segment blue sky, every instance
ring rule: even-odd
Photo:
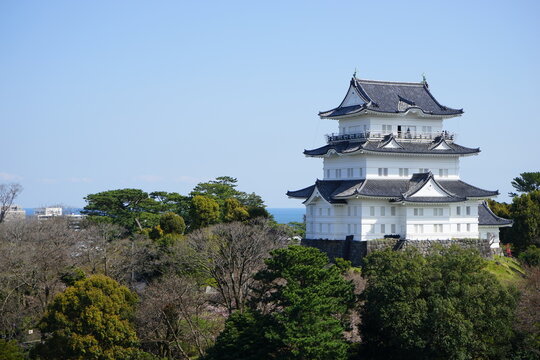
[[[127,187],[188,193],[196,183],[224,175],[238,177],[240,190],[259,193],[270,207],[300,207],[300,201],[286,198],[285,192],[307,186],[322,175],[322,160],[303,157],[302,150],[324,145],[323,135],[336,130],[336,122],[318,119],[317,112],[339,105],[355,67],[360,78],[417,82],[425,72],[432,92],[442,104],[466,110],[462,117],[445,121],[447,129],[459,133],[459,144],[483,149],[479,156],[462,159],[461,178],[480,187],[501,192],[500,200],[506,200],[512,178],[524,171],[540,171],[540,154],[537,137],[540,132],[540,68],[540,3],[535,1],[408,1],[246,2],[114,1],[4,1],[0,2],[0,114],[4,155],[0,161],[0,182],[20,182],[25,188],[18,201],[24,208],[54,204],[84,206],[83,197],[90,193]]]

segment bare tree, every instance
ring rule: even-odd
[[[21,329],[34,326],[37,320],[44,312],[56,293],[63,290],[65,286],[61,280],[62,273],[76,262],[73,257],[75,240],[77,232],[69,228],[67,220],[58,218],[47,221],[39,221],[35,220],[4,223],[0,228],[0,331],[9,337],[16,336]]]
[[[8,211],[9,211],[14,201],[23,189],[21,185],[16,183],[10,184],[0,184],[0,222],[1,224],[4,220]]]
[[[221,328],[225,318],[209,310],[207,296],[201,286],[192,277],[172,275],[148,286],[143,292],[141,305],[137,312],[136,319],[138,334],[144,348],[160,357],[173,358],[179,358],[189,360],[192,356],[199,357],[204,355],[205,351],[214,341]]]
[[[271,250],[285,246],[288,241],[286,234],[265,220],[259,219],[247,224],[238,222],[226,224],[220,224],[192,233],[189,238],[190,245],[195,249],[199,263],[216,284],[216,289],[219,294],[219,304],[224,306],[230,314],[235,310],[243,311],[250,289],[254,282],[252,275],[264,266],[264,260],[268,257]]]

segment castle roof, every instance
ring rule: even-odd
[[[453,109],[440,104],[433,96],[429,90],[426,82],[414,83],[379,81],[359,79],[354,76],[350,82],[349,90],[355,90],[360,99],[357,104],[352,104],[345,102],[346,97],[339,106],[333,109],[319,113],[320,118],[335,118],[359,113],[362,111],[367,110],[379,113],[404,113],[412,109],[417,109],[428,115],[445,116],[453,116],[463,114],[463,109]]]
[[[513,220],[502,218],[494,214],[489,207],[487,202],[483,201],[478,207],[479,222],[479,226],[510,226],[513,224]]]
[[[329,203],[345,203],[346,199],[358,197],[385,198],[392,202],[429,203],[440,203],[459,202],[474,198],[488,198],[498,195],[498,191],[491,191],[478,188],[459,180],[436,180],[430,172],[413,174],[410,179],[398,180],[372,179],[346,180],[317,180],[315,184],[300,190],[287,192],[288,197],[309,199],[316,190]],[[425,190],[430,187],[429,191]]]
[[[366,139],[358,141],[341,141],[333,143],[311,150],[304,150],[305,156],[324,156],[330,153],[335,152],[339,154],[349,154],[359,152],[368,152],[398,154],[417,154],[440,155],[468,155],[480,153],[480,148],[470,148],[462,146],[452,142],[448,142],[441,137],[437,137],[431,142],[420,142],[400,141],[391,135],[389,135],[380,140],[372,140]],[[395,141],[399,146],[389,147],[385,146],[391,141]],[[442,142],[446,143],[444,147],[437,146]]]

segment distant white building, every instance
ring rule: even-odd
[[[11,205],[7,210],[4,219],[4,221],[23,220],[26,218],[26,212],[23,208],[18,205]]]
[[[37,216],[38,220],[48,219],[54,217],[61,216],[63,215],[63,211],[62,207],[43,207],[45,208],[40,208],[35,210],[35,216]]]
[[[352,235],[354,240],[366,241],[390,236],[410,240],[438,240],[469,238],[491,239],[492,247],[499,247],[499,227],[512,225],[512,221],[498,217],[489,210],[485,201],[498,195],[498,191],[484,190],[460,180],[459,161],[461,157],[477,155],[481,150],[458,145],[455,141],[456,135],[443,130],[443,120],[463,115],[463,111],[441,105],[430,92],[426,82],[410,83],[364,80],[353,77],[345,97],[338,107],[318,114],[323,119],[337,120],[338,133],[326,136],[327,144],[316,149],[304,151],[305,156],[323,159],[323,179],[304,189],[288,192],[288,197],[303,199],[306,207],[306,239],[344,240],[346,236]]]

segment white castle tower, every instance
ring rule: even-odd
[[[441,105],[429,91],[427,82],[411,83],[362,80],[354,76],[351,80],[346,96],[337,108],[319,113],[320,118],[338,121],[339,133],[327,135],[327,144],[319,148],[304,151],[305,156],[323,158],[323,180],[316,180],[315,184],[303,189],[286,193],[289,197],[303,199],[306,207],[306,240],[344,240],[348,234],[361,241],[391,237],[409,240],[441,240],[471,238],[489,239],[493,248],[499,247],[499,227],[512,225],[512,221],[498,217],[489,210],[485,201],[498,195],[498,191],[484,190],[462,181],[459,174],[460,157],[477,155],[481,150],[458,145],[455,141],[456,135],[443,130],[443,120],[463,115],[463,109],[454,109]]]

